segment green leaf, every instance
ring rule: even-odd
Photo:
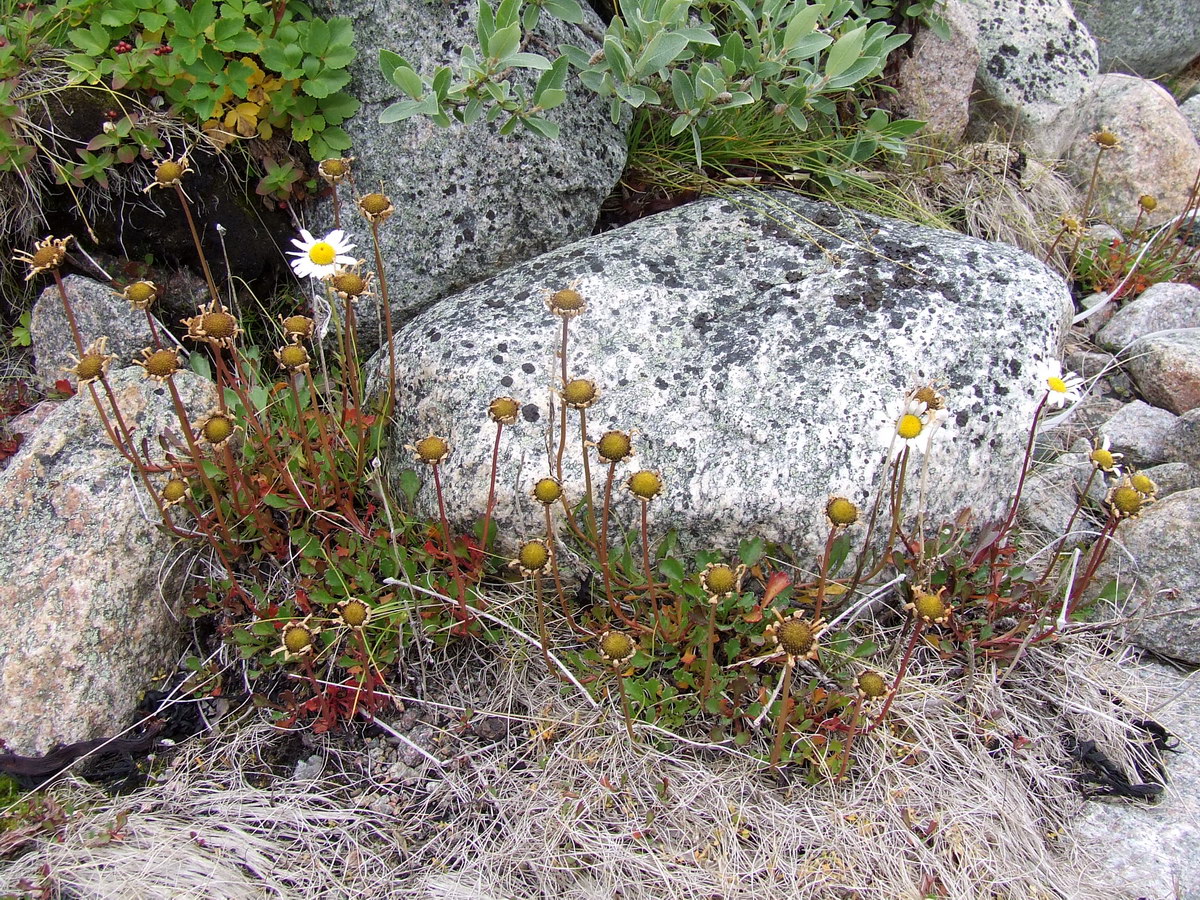
[[[502,59],[502,61],[505,65],[542,71],[551,69],[551,62],[545,57],[538,54],[528,53],[514,53]]]
[[[721,42],[710,30],[703,28],[695,27],[677,28],[674,33],[682,36],[688,39],[692,43],[696,43],[709,46],[719,47]]]
[[[322,99],[319,107],[327,122],[335,126],[340,124],[358,112],[361,102],[345,93],[339,92]]]
[[[100,15],[99,20],[102,25],[110,27],[121,27],[130,24],[135,18],[137,14],[135,10],[118,8],[105,9]]]
[[[331,34],[330,27],[322,20],[313,18],[308,24],[307,33],[302,36],[301,44],[306,53],[319,57],[324,54],[329,45]]]
[[[851,67],[860,57],[866,33],[867,26],[863,25],[844,34],[836,40],[827,54],[825,66],[825,74],[827,78],[834,78]]]
[[[584,16],[580,4],[574,0],[545,0],[543,5],[546,12],[565,22],[578,25],[584,23]]]
[[[537,26],[540,20],[541,10],[540,6],[531,4],[525,7],[521,17],[521,26],[526,32],[533,31]]]
[[[509,57],[515,55],[520,45],[521,33],[520,23],[514,23],[503,28],[496,30],[489,40],[486,50],[487,57],[501,61],[507,61]]]
[[[754,566],[764,555],[766,551],[766,546],[764,541],[758,537],[741,540],[739,544],[738,552],[741,562],[747,566]]]
[[[261,502],[272,508],[281,510],[290,508],[294,505],[292,501],[276,494],[267,494],[261,498]]]
[[[302,89],[308,95],[319,99],[327,97],[336,92],[349,83],[351,77],[349,73],[342,70],[323,70],[314,77],[308,79],[302,83]]]
[[[812,33],[823,10],[822,6],[818,4],[801,8],[789,21],[785,30],[782,47],[783,52],[790,57],[800,44],[801,39]]]
[[[691,81],[685,72],[681,69],[676,69],[672,71],[670,80],[672,92],[676,107],[681,111],[691,110],[695,103],[695,96],[692,89]],[[678,134],[677,130],[672,130],[672,136]]]
[[[544,118],[535,116],[528,116],[522,120],[525,127],[549,139],[558,139],[560,132],[560,126],[556,123]]]
[[[406,94],[415,100],[424,97],[424,86],[420,77],[412,68],[402,65],[395,68],[391,71],[390,80]]]
[[[646,46],[633,68],[634,77],[645,77],[665,67],[676,60],[688,47],[689,42],[686,37],[677,33],[659,32]]]
[[[633,67],[632,61],[625,49],[612,35],[607,35],[604,42],[605,58],[613,74],[614,80],[620,82],[628,81]]]
[[[667,557],[660,561],[659,566],[659,571],[669,579],[676,581],[682,581],[685,575],[683,566],[681,562],[675,558]]]
[[[92,24],[87,30],[81,29],[75,29],[69,33],[68,38],[73,44],[85,53],[93,57],[102,57],[108,52],[111,40],[109,32],[98,24]]]

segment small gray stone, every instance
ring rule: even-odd
[[[1176,493],[1146,506],[1137,518],[1127,520],[1119,525],[1115,537],[1121,548],[1105,565],[1111,569],[1126,564],[1125,552],[1132,557],[1131,571],[1125,573],[1125,578],[1132,578],[1132,591],[1129,598],[1127,634],[1134,643],[1153,652],[1191,664],[1200,664],[1200,612],[1196,608],[1200,590],[1200,568],[1196,564],[1196,549],[1200,544],[1200,488]]]
[[[1200,328],[1185,328],[1157,332],[1140,339],[1129,347],[1125,366],[1143,397],[1152,404],[1179,414],[1200,406]]]
[[[964,4],[976,18],[981,58],[975,81],[976,94],[972,106],[972,133],[990,130],[993,125],[1006,134],[1029,143],[1036,152],[1052,157],[1060,156],[1071,139],[1074,107],[1084,101],[1100,68],[1097,47],[1087,29],[1077,19],[1068,0],[1026,0],[1018,5],[1006,0],[969,0]]]
[[[589,305],[569,326],[568,376],[594,378],[602,394],[586,416],[592,440],[608,429],[636,429],[634,467],[660,469],[667,487],[649,511],[653,528],[675,526],[692,545],[730,547],[751,533],[814,550],[828,533],[822,510],[831,492],[862,501],[880,476],[886,453],[878,432],[895,428],[895,411],[905,392],[933,378],[950,383],[948,432],[937,437],[928,490],[931,519],[952,518],[969,505],[979,521],[1003,515],[1011,499],[1035,406],[1041,398],[1038,367],[1055,358],[1071,304],[1063,281],[1037,260],[1009,247],[808,202],[791,194],[771,192],[695,202],[554,251],[434,306],[405,325],[397,336],[397,416],[386,470],[396,473],[413,462],[404,445],[431,433],[446,435],[455,449],[441,478],[447,506],[460,522],[473,520],[486,505],[494,433],[482,416],[491,396],[512,395],[523,403],[520,425],[505,429],[500,447],[497,525],[513,541],[537,527],[530,486],[555,466],[547,459],[551,390],[562,377],[555,357],[562,329],[546,308],[548,292],[575,283]],[[567,495],[576,500],[583,494],[577,413],[570,413]],[[621,466],[614,498],[617,520],[629,524],[637,506],[619,484],[631,467]],[[376,396],[387,371],[386,352],[369,363]],[[606,473],[597,461],[590,469],[600,496]],[[908,468],[915,486],[921,466]]]
[[[1183,115],[1196,139],[1200,142],[1200,94],[1195,94],[1183,102],[1180,106],[1180,111]]]
[[[941,8],[940,12],[950,31],[949,40],[943,39],[929,29],[919,30],[911,48],[911,54],[901,62],[897,78],[897,104],[906,115],[926,121],[926,131],[959,140],[967,127],[970,95],[980,57],[976,25],[959,0],[949,0]]]
[[[150,328],[144,312],[133,310],[128,302],[108,286],[78,275],[66,275],[64,285],[85,348],[98,338],[107,337],[107,352],[118,357],[117,366],[128,364],[140,349],[153,343]],[[35,371],[43,387],[51,387],[57,379],[67,378],[74,384],[77,379],[66,375],[64,370],[79,355],[57,286],[53,284],[43,290],[34,305],[31,320],[31,341],[35,359]]]
[[[1200,469],[1200,408],[1183,413],[1177,418],[1165,441],[1165,451],[1169,459],[1187,463]]]
[[[1125,466],[1130,464],[1140,467],[1150,466],[1167,460],[1166,446],[1167,434],[1172,428],[1177,417],[1166,410],[1153,407],[1139,400],[1135,400],[1121,408],[1100,427],[1100,436],[1109,438],[1111,451],[1123,453]]]
[[[0,616],[13,626],[0,629],[0,734],[17,753],[42,753],[58,742],[70,743],[120,731],[152,674],[173,667],[180,636],[178,618],[183,568],[163,561],[180,562],[176,539],[163,532],[154,507],[126,460],[108,443],[88,391],[58,404],[0,472]],[[154,448],[163,429],[179,435],[179,426],[167,388],[145,378],[140,369],[127,368],[110,373],[112,388],[137,444],[144,435]],[[212,383],[190,373],[181,373],[174,379],[190,415],[199,416],[216,400]]]
[[[1121,307],[1097,335],[1097,344],[1118,351],[1140,338],[1156,331],[1200,327],[1200,289],[1188,284],[1164,283],[1151,286],[1137,298]]]

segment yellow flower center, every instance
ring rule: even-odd
[[[144,281],[140,281],[129,285],[126,290],[127,297],[132,303],[140,305],[145,304],[154,299],[157,293],[157,288],[150,282]]]
[[[533,540],[522,543],[518,555],[518,561],[521,567],[530,571],[539,571],[546,566],[549,560],[549,551],[547,546],[543,541]]]
[[[815,636],[810,623],[794,619],[788,619],[779,626],[776,636],[779,646],[791,657],[806,655],[813,647]]]
[[[214,416],[203,425],[202,432],[205,439],[214,444],[218,444],[226,440],[234,433],[234,422],[226,416]]]
[[[284,320],[283,325],[285,333],[290,336],[298,335],[307,336],[310,332],[314,323],[310,318],[303,316],[290,316]]]
[[[158,164],[155,174],[156,181],[162,185],[166,185],[171,184],[181,178],[184,173],[184,167],[171,159]]]
[[[162,349],[154,352],[146,359],[145,364],[146,371],[152,376],[159,378],[165,378],[174,374],[179,369],[179,359],[174,350]]]
[[[591,403],[596,397],[597,391],[596,386],[592,381],[585,379],[574,379],[564,386],[562,394],[563,398],[568,405],[577,406],[584,406]]]
[[[516,422],[519,410],[519,406],[516,400],[510,397],[499,397],[492,400],[488,409],[489,415],[493,420],[503,424],[512,424]]]
[[[915,613],[918,617],[928,621],[935,621],[946,616],[946,605],[940,595],[928,593],[919,592],[914,596],[913,603]]]
[[[32,265],[36,268],[43,268],[48,269],[58,267],[61,263],[63,254],[57,247],[51,246],[45,246],[38,249],[32,256]]]
[[[923,428],[922,420],[916,415],[910,413],[902,416],[897,425],[897,433],[899,437],[905,440],[909,440],[917,437],[921,432]]]
[[[609,462],[619,462],[629,456],[632,450],[630,437],[627,433],[618,431],[609,431],[602,436],[597,446],[597,451],[602,458]]]
[[[887,690],[886,682],[880,674],[875,672],[865,672],[858,677],[857,684],[858,688],[865,697],[869,699],[875,699],[884,695]]]
[[[1115,458],[1111,452],[1102,448],[1097,448],[1092,451],[1090,455],[1090,459],[1094,464],[1098,468],[1105,471],[1111,471],[1115,465]]]
[[[385,195],[378,193],[373,193],[363,196],[359,202],[361,210],[368,214],[375,215],[383,213],[391,204],[389,199]]]
[[[359,274],[352,272],[341,272],[332,279],[332,283],[335,290],[351,297],[356,297],[364,293],[367,286],[365,281]]]
[[[182,500],[187,490],[187,483],[181,479],[171,479],[164,487],[162,494],[163,499],[172,503]]]
[[[220,340],[233,338],[237,332],[237,320],[227,312],[211,312],[204,314],[201,318],[201,328],[207,335]]]
[[[1145,475],[1139,473],[1131,476],[1130,483],[1133,488],[1140,493],[1147,496],[1156,492],[1156,486],[1152,479]]]
[[[609,631],[601,638],[600,647],[602,654],[610,660],[623,661],[633,655],[634,647],[632,639],[622,632]]]
[[[283,640],[284,646],[290,654],[297,654],[305,651],[311,647],[313,642],[313,633],[306,627],[299,625],[294,625],[285,629]]]
[[[551,298],[551,307],[556,312],[576,312],[583,309],[585,301],[581,294],[576,291],[569,289],[563,289],[554,293]]]
[[[415,445],[418,457],[425,463],[437,463],[449,453],[449,445],[445,440],[437,436],[430,436],[421,440]]]
[[[734,589],[736,582],[736,573],[730,566],[723,564],[717,564],[709,568],[704,574],[703,585],[707,593],[714,595],[722,595],[730,592]]]
[[[1140,512],[1144,499],[1143,495],[1134,488],[1129,486],[1122,486],[1115,489],[1111,496],[1111,504],[1119,516],[1133,516]]]
[[[336,251],[334,247],[328,243],[323,241],[318,241],[309,249],[309,258],[311,262],[317,265],[326,266],[332,264],[336,256]]]
[[[362,626],[367,620],[369,615],[369,611],[367,607],[361,600],[356,599],[352,599],[340,606],[339,610],[341,618],[346,625],[356,628]]]
[[[346,174],[348,170],[345,160],[340,158],[330,158],[320,162],[320,168],[324,174],[335,176],[342,176]]]
[[[1063,379],[1053,376],[1047,378],[1047,383],[1050,390],[1057,393],[1066,393],[1068,389],[1066,384]]]
[[[640,499],[647,500],[652,499],[662,491],[663,486],[660,476],[653,471],[643,470],[633,474],[627,482],[629,490]]]
[[[858,510],[854,503],[843,497],[835,497],[828,502],[826,510],[827,516],[835,526],[848,526],[855,523],[858,519]]]
[[[307,352],[304,347],[297,344],[291,344],[286,346],[279,351],[278,358],[281,365],[289,369],[293,369],[298,368],[308,363],[309,359]]]
[[[536,500],[547,505],[555,502],[562,496],[562,488],[559,482],[552,478],[547,477],[539,480],[535,485],[533,493]]]
[[[80,361],[75,369],[75,373],[81,381],[87,381],[99,378],[104,373],[104,357],[94,354],[87,354]]]

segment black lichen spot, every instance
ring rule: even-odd
[[[965,427],[970,418],[966,410],[961,410],[956,413],[955,422],[957,427],[961,428]]]
[[[668,383],[660,376],[655,379],[654,385],[661,390],[665,390],[669,389]]]
[[[522,417],[528,422],[538,422],[540,415],[538,408],[535,404],[530,403],[522,407]]]
[[[522,371],[527,374],[533,374],[535,371],[535,366],[531,363],[524,363],[521,367]]]
[[[426,333],[426,338],[431,342],[435,342],[440,341],[442,336],[440,332],[435,329],[429,329]]]
[[[502,342],[497,345],[497,350],[502,353],[508,352],[508,346],[506,342]]]
[[[505,358],[501,355],[497,354],[492,357],[492,361],[497,364],[502,364]]]
[[[503,387],[508,388],[512,387],[514,382],[512,376],[503,376],[500,383]]]

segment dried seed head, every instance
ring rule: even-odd
[[[632,452],[632,442],[631,433],[613,430],[603,434],[596,446],[599,456],[604,460],[611,463],[621,462],[630,456]]]
[[[884,678],[878,672],[868,671],[862,673],[858,676],[856,684],[858,693],[865,699],[877,699],[885,695],[887,691],[887,684]]]
[[[556,502],[561,498],[563,491],[561,484],[555,479],[550,477],[544,477],[536,482],[532,492],[534,497],[538,502],[548,506]]]
[[[189,493],[189,486],[187,482],[180,478],[172,478],[167,482],[162,491],[161,497],[165,504],[169,506],[175,505],[182,502]]]
[[[569,319],[582,313],[586,307],[586,300],[579,292],[571,288],[567,288],[549,293],[546,302],[551,312],[555,315]]]
[[[309,366],[309,356],[305,348],[296,342],[284,346],[274,351],[275,355],[280,366],[290,371],[302,371]]]
[[[242,332],[238,320],[220,305],[218,301],[213,301],[201,307],[198,315],[182,321],[188,328],[187,335],[190,339],[208,342],[212,346],[232,348],[235,340]]]
[[[420,461],[432,465],[436,465],[446,458],[450,452],[450,446],[446,440],[433,434],[417,442],[413,449]]]
[[[294,315],[281,319],[282,325],[286,339],[293,341],[311,338],[315,331],[315,323],[312,318],[301,315]]]
[[[663,490],[663,483],[659,474],[650,470],[642,470],[632,474],[626,481],[626,488],[636,497],[645,501],[651,500],[658,496]]]
[[[598,398],[598,392],[596,384],[591,380],[579,378],[567,382],[563,387],[561,394],[563,401],[569,406],[576,409],[586,409],[595,403]]]
[[[155,350],[146,347],[141,351],[143,360],[133,360],[134,364],[141,366],[147,377],[163,382],[172,377],[180,368],[180,361],[177,353],[174,349],[166,348]]]
[[[359,201],[359,208],[368,221],[375,223],[381,223],[387,220],[396,211],[389,198],[381,193],[371,193],[362,197]]]
[[[1153,195],[1147,194],[1139,196],[1138,203],[1141,209],[1146,213],[1153,212],[1157,206],[1157,199]]]
[[[343,624],[355,629],[361,628],[370,621],[371,613],[369,607],[361,600],[357,598],[348,598],[337,604],[336,609]]]
[[[29,271],[24,279],[28,281],[40,273],[57,270],[65,261],[67,253],[67,246],[74,237],[69,235],[65,238],[59,239],[48,236],[41,241],[35,243],[33,254],[23,251],[17,251],[14,255],[14,260],[29,266]]]
[[[830,499],[826,507],[826,515],[834,527],[846,527],[858,521],[859,513],[857,506],[846,498],[838,496]]]
[[[317,633],[307,625],[301,622],[291,622],[284,626],[282,637],[282,647],[286,659],[307,654],[313,650]]]
[[[1106,499],[1112,514],[1119,518],[1130,518],[1139,516],[1148,498],[1126,481],[1111,489]]]
[[[348,157],[346,158],[328,158],[321,161],[318,165],[318,174],[330,184],[336,184],[342,181],[350,174],[351,164],[356,157]]]
[[[700,586],[709,597],[715,599],[730,595],[738,589],[741,578],[744,571],[743,567],[734,568],[724,563],[709,563],[700,574]]]
[[[1120,147],[1120,139],[1116,134],[1105,127],[1089,135],[1091,139],[1101,151],[1117,149]]]
[[[186,156],[182,156],[177,160],[155,160],[155,168],[154,179],[144,190],[149,191],[155,188],[165,188],[175,186],[179,184],[183,176],[193,171]]]
[[[636,652],[636,643],[626,634],[619,631],[610,630],[603,633],[599,640],[600,655],[617,669],[632,659]]]
[[[942,589],[935,593],[931,593],[915,589],[911,602],[905,605],[914,616],[928,624],[944,624],[949,618],[949,610],[941,595]]]
[[[1146,498],[1152,498],[1156,495],[1157,489],[1156,483],[1149,477],[1142,473],[1132,473],[1129,478],[1129,482],[1131,487]]]
[[[75,365],[64,370],[75,375],[80,385],[87,384],[103,378],[107,373],[112,362],[117,358],[105,352],[108,338],[102,336],[85,348],[82,357],[75,361]]]
[[[199,433],[202,439],[216,447],[222,447],[234,434],[237,427],[233,419],[228,415],[219,411],[212,411],[201,423],[199,427]]]
[[[368,280],[358,273],[349,269],[344,269],[337,272],[330,280],[333,290],[343,299],[356,299],[367,294],[369,285]]]
[[[816,636],[811,622],[795,618],[789,618],[779,624],[774,636],[779,647],[791,657],[801,657],[806,655],[813,649]]]
[[[515,398],[505,396],[495,398],[489,403],[488,414],[491,419],[498,424],[507,425],[515,425],[518,419],[519,403]]]
[[[535,539],[523,542],[519,548],[517,557],[510,564],[517,568],[525,575],[532,575],[542,570],[550,562],[550,553],[548,545],[544,541]]]
[[[159,289],[152,281],[138,281],[127,285],[121,295],[129,302],[134,309],[143,310],[149,308],[158,297]]]

